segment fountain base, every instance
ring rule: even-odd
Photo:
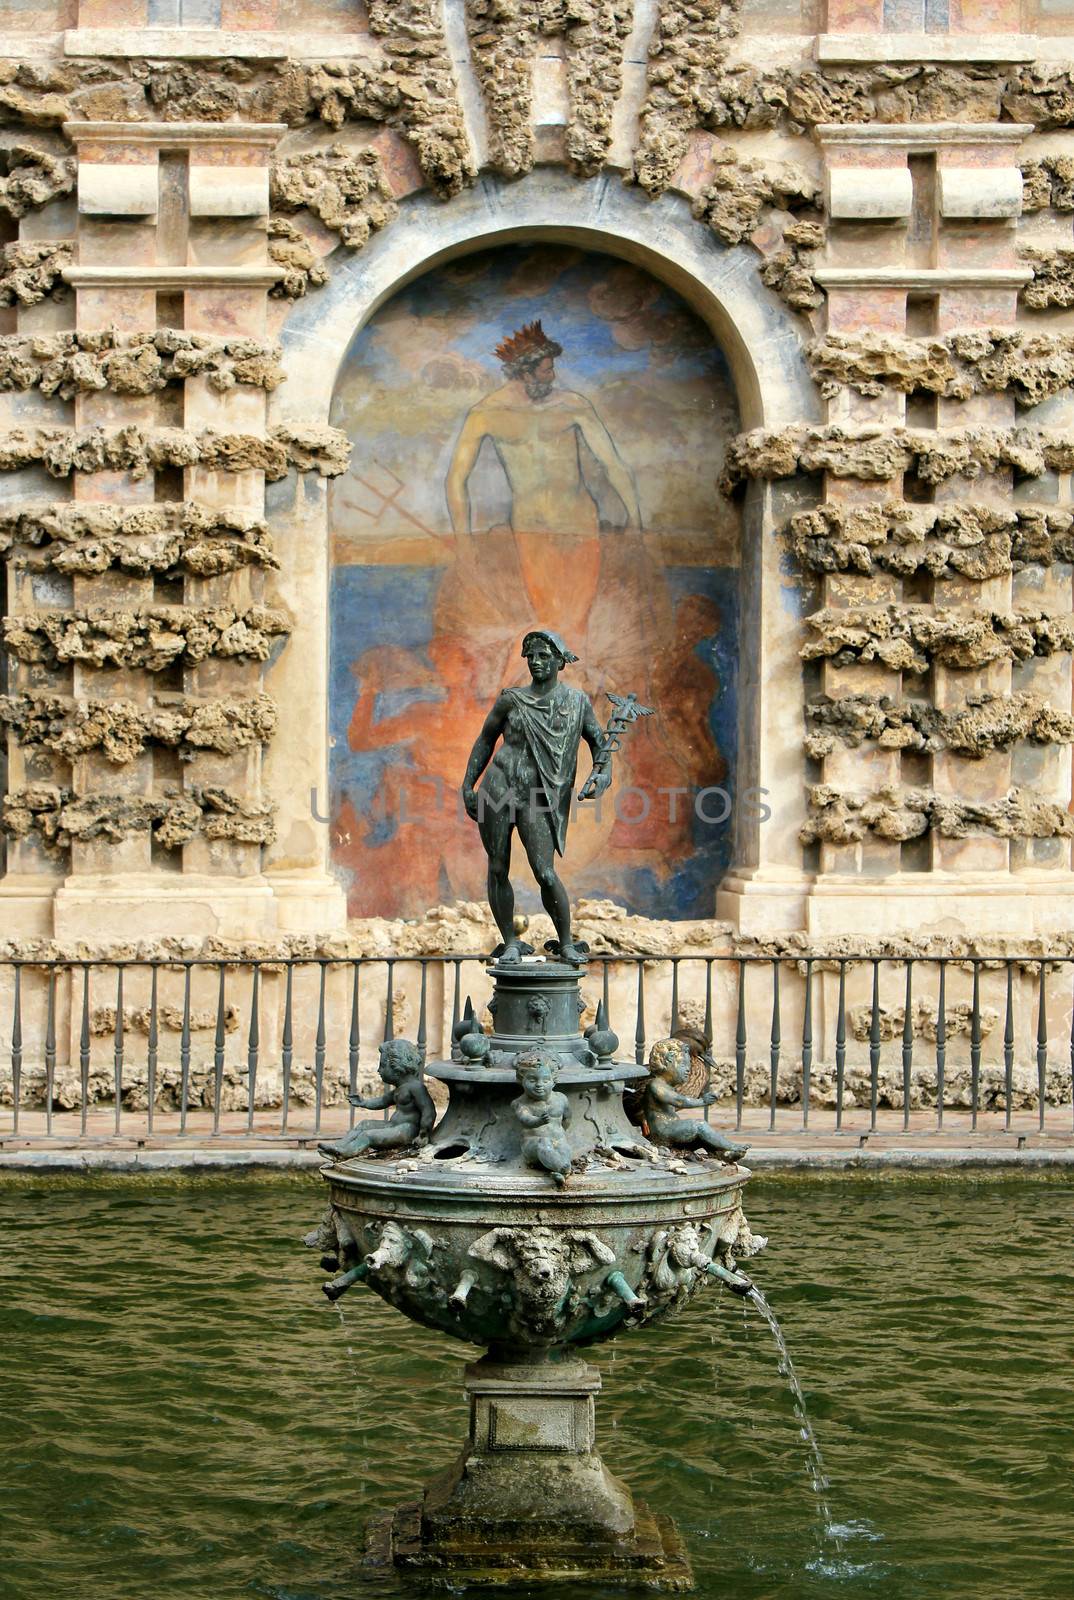
[[[371,1528],[367,1564],[447,1582],[492,1586],[539,1578],[543,1582],[635,1586],[680,1593],[692,1587],[690,1567],[673,1522],[634,1502],[629,1489],[608,1471],[595,1448],[595,1397],[601,1386],[596,1369],[581,1361],[501,1362],[488,1357],[464,1369],[471,1418],[469,1439],[458,1461],[428,1485],[421,1501],[405,1504]]]

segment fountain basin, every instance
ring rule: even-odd
[[[325,1168],[343,1269],[364,1266],[362,1281],[413,1320],[476,1345],[538,1350],[559,1346],[593,1344],[681,1309],[712,1278],[704,1262],[733,1267],[736,1254],[749,1255],[751,1240],[740,1203],[749,1170],[706,1160],[663,1164],[636,1158],[574,1174],[562,1190],[513,1164],[434,1157],[427,1161],[360,1158]]]

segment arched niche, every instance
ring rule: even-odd
[[[606,178],[584,183],[544,170],[513,186],[485,182],[447,206],[423,195],[402,206],[399,218],[359,255],[333,260],[333,281],[294,310],[282,336],[288,381],[272,400],[275,416],[307,425],[330,422],[349,353],[384,305],[401,302],[410,284],[461,258],[531,244],[630,262],[702,321],[727,364],[741,425],[777,427],[815,417],[816,394],[803,361],[799,324],[759,282],[753,251],[723,249],[678,199],[653,202]],[[280,840],[271,852],[269,871],[277,886],[301,899],[302,884],[336,885],[329,863],[347,829],[326,823],[330,742],[340,738],[339,715],[330,723],[331,674],[346,669],[329,657],[333,490],[309,478],[297,491],[291,482],[270,496],[270,516],[285,558],[280,588],[296,619],[295,634],[269,673],[269,687],[282,706],[281,732],[270,752],[265,776],[281,811]],[[766,497],[756,492],[745,504],[737,598],[737,710],[729,788],[788,786],[794,812],[801,814],[801,698],[796,656],[797,645],[786,625],[790,588],[778,571],[778,554],[762,536]],[[756,815],[736,806],[733,861],[736,871],[772,860],[793,873],[798,864],[797,819],[786,808],[762,838]],[[452,812],[443,812],[443,828],[459,828]],[[693,896],[690,913],[713,910]],[[782,677],[781,691],[766,698],[767,689]],[[793,742],[793,767],[780,735]],[[718,760],[709,771],[721,783]]]

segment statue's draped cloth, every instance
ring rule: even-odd
[[[550,814],[556,853],[563,855],[577,765],[584,714],[589,699],[581,690],[559,683],[551,696],[543,698],[524,688],[510,688],[505,691],[511,706],[510,715],[521,729],[540,780]],[[530,798],[519,796],[518,800],[528,803]]]

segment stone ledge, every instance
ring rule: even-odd
[[[161,290],[183,290],[205,288],[263,287],[267,290],[280,281],[285,274],[281,268],[274,266],[229,267],[223,266],[73,266],[62,269],[63,280],[75,288],[131,287]]]
[[[1032,62],[1038,54],[1036,37],[1024,34],[951,34],[871,31],[867,33],[824,33],[816,38],[816,60],[821,63],[860,64],[906,62]]]
[[[930,291],[976,288],[981,289],[1018,288],[1030,281],[1033,275],[1029,268],[928,268],[871,266],[859,267],[819,266],[814,271],[815,279],[826,289],[838,288],[853,289],[884,288]]]
[[[945,121],[939,122],[845,124],[823,123],[815,125],[814,134],[821,146],[848,145],[893,145],[913,150],[929,151],[939,145],[976,145],[986,143],[1020,143],[1035,131],[1035,125],[1028,123],[974,122],[960,123]]]
[[[114,140],[127,144],[149,144],[164,149],[181,149],[193,143],[235,143],[272,148],[288,130],[287,124],[255,122],[224,123],[202,122],[136,122],[112,121],[67,121],[62,124],[63,133],[75,144],[85,141]]]
[[[863,1135],[856,1129],[845,1135],[846,1149],[833,1149],[807,1142],[750,1145],[750,1168],[835,1171],[950,1169],[1024,1170],[1074,1167],[1074,1146],[1016,1149],[1010,1135],[979,1133],[980,1143],[965,1147],[913,1145],[882,1149],[850,1143]],[[0,1173],[116,1173],[150,1175],[155,1172],[234,1169],[317,1170],[325,1164],[317,1149],[256,1147],[252,1149],[186,1148],[180,1149],[0,1149]]]
[[[52,37],[62,40],[63,54],[69,57],[188,59],[242,59],[285,60],[293,56],[335,59],[380,56],[379,44],[368,35],[312,33],[292,34],[266,30],[229,30],[185,27],[77,28]]]

